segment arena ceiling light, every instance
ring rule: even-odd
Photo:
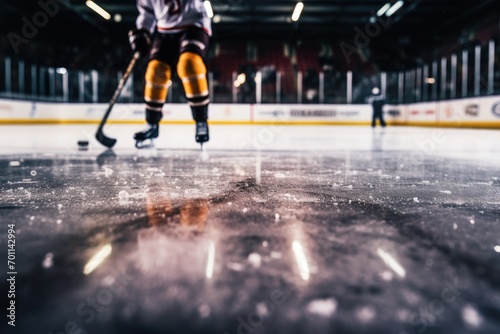
[[[214,14],[210,1],[204,1],[204,5],[208,16],[209,18],[213,18],[214,16]]]
[[[396,12],[404,5],[404,1],[401,0],[401,1],[396,2],[392,7],[388,9],[386,13],[387,17],[389,17],[393,15]]]
[[[383,15],[391,8],[391,4],[390,3],[386,3],[385,5],[378,10],[376,14],[378,15],[376,16],[380,16],[379,17]]]
[[[111,14],[94,2],[90,0],[87,0],[86,3],[87,6],[105,19],[108,20],[112,19],[111,18]]]
[[[217,24],[221,22],[222,20],[222,19],[221,15],[214,15],[213,19],[213,23]]]
[[[292,15],[292,21],[297,22],[299,19],[303,10],[304,6],[305,5],[301,2],[298,2],[296,5]]]

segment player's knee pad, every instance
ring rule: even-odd
[[[151,60],[148,65],[146,75],[145,102],[150,103],[162,104],[165,102],[170,84],[171,84],[171,67],[166,63],[162,62],[158,60]]]
[[[181,80],[182,80],[186,96],[189,100],[203,98],[207,100],[209,94],[207,78],[207,69],[202,57],[196,53],[190,52],[185,52],[180,55],[177,67],[177,72]]]

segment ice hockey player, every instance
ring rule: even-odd
[[[383,96],[382,96],[379,88],[375,86],[372,90],[372,95],[368,100],[369,102],[372,106],[373,110],[372,123],[372,127],[375,128],[377,119],[381,120],[380,121],[380,125],[385,128],[386,124],[383,117],[383,107],[385,104],[385,100]]]
[[[149,126],[145,131],[136,133],[134,137],[138,148],[144,147],[144,141],[151,140],[159,136],[159,123],[162,118],[162,108],[166,100],[173,73],[176,71],[183,84],[185,94],[191,109],[193,118],[196,123],[196,131],[195,140],[202,145],[209,140],[209,130],[207,126],[209,98],[206,59],[211,32],[211,21],[207,14],[202,0],[136,0],[139,13],[136,24],[136,29],[129,31],[129,41],[134,52],[139,52],[141,56],[149,56],[149,61],[146,72],[144,97],[146,104],[146,120]]]

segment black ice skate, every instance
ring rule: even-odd
[[[153,140],[159,137],[159,125],[157,124],[149,124],[149,128],[145,129],[144,131],[135,133],[134,138],[136,141],[136,147],[140,149],[143,148],[147,148],[155,146]]]
[[[203,150],[203,143],[208,142],[209,140],[209,131],[208,124],[205,122],[197,122],[196,125],[196,133],[195,138],[196,142],[201,144]]]

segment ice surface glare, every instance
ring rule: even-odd
[[[207,264],[206,269],[206,277],[207,279],[211,279],[213,277],[215,262],[215,244],[214,242],[210,242],[208,250]]]
[[[202,152],[200,153],[200,157],[201,161],[205,162],[209,161],[210,157],[209,153],[207,152],[206,148],[203,148]]]
[[[356,315],[357,319],[364,323],[370,322],[371,321],[375,318],[376,314],[377,313],[375,308],[371,306],[365,306],[356,311]]]
[[[209,305],[203,304],[205,305],[200,306],[199,311],[199,315],[200,313],[201,318],[208,318],[210,316],[211,312],[211,307]]]
[[[382,152],[395,150],[413,152],[415,158],[438,156],[458,157],[470,160],[479,159],[496,163],[500,162],[500,154],[490,154],[498,151],[497,143],[500,139],[500,133],[496,131],[465,129],[442,129],[403,127],[391,127],[382,131],[361,127],[320,127],[294,126],[281,128],[274,141],[254,146],[253,142],[261,131],[269,131],[269,126],[223,126],[211,125],[211,141],[203,146],[210,151],[216,150],[291,151],[351,151],[366,150],[371,151],[375,148]],[[30,152],[37,151],[46,153],[55,152],[76,153],[78,148],[69,148],[67,143],[76,143],[81,133],[95,133],[95,126],[77,126],[73,127],[53,126],[11,126],[2,128],[1,136],[7,140],[16,136],[16,141],[0,147],[0,154]],[[165,125],[166,134],[168,131],[169,140],[160,138],[155,143],[157,150],[142,150],[138,153],[134,146],[134,141],[131,134],[141,129],[141,126],[122,125],[113,127],[113,134],[118,140],[116,151],[127,151],[138,156],[164,149],[186,149],[199,151],[200,147],[191,137],[193,131],[191,125]],[[432,146],[424,146],[435,134],[437,130],[444,140]],[[96,149],[100,151],[99,143],[91,143],[89,152],[80,153],[86,154]],[[16,134],[23,133],[21,137]]]
[[[338,303],[334,298],[329,298],[327,299],[320,299],[314,300],[309,303],[306,308],[307,312],[311,314],[323,317],[328,318],[334,315],[337,309]]]
[[[42,264],[43,268],[48,269],[52,267],[53,265],[53,261],[54,255],[51,253],[47,253],[45,256]]]
[[[248,259],[249,263],[253,265],[252,266],[256,268],[260,268],[262,264],[262,258],[260,254],[256,253],[251,253],[250,255],[249,253]]]
[[[269,316],[269,310],[266,304],[264,303],[260,303],[256,304],[256,309],[255,307],[257,314],[258,314],[263,317],[265,317]]]
[[[414,333],[423,327],[420,318],[428,324],[425,333],[500,333],[498,275],[500,260],[500,147],[500,131],[451,130],[388,127],[383,131],[360,127],[279,127],[270,143],[259,142],[258,137],[265,126],[211,126],[210,160],[200,159],[200,145],[194,142],[192,126],[164,124],[156,149],[136,150],[131,136],[143,126],[116,125],[110,135],[119,139],[112,152],[91,141],[88,152],[78,152],[79,126],[5,128],[0,132],[13,147],[0,147],[0,220],[16,224],[21,285],[16,302],[23,307],[15,327],[21,333],[61,333],[70,320],[82,325],[82,333],[122,334],[165,331],[208,334],[248,332],[263,333]],[[82,302],[97,315],[90,324],[76,314]],[[448,140],[428,146],[434,131],[441,131]],[[101,302],[102,313],[87,305],[87,300]],[[31,139],[7,140],[21,132]],[[7,228],[0,232],[0,240],[7,240]],[[259,328],[249,326],[263,320]]]
[[[128,199],[130,195],[129,194],[127,191],[120,191],[118,196],[120,200],[121,199]]]
[[[379,255],[389,268],[390,268],[397,274],[401,277],[403,278],[406,276],[406,272],[404,268],[398,263],[394,257],[380,248],[377,249],[377,254]]]
[[[310,276],[310,270],[308,262],[306,258],[302,244],[298,241],[293,241],[292,248],[299,268],[300,274],[302,279],[306,281],[309,280]]]
[[[462,316],[466,324],[467,324],[472,327],[479,327],[481,323],[481,317],[477,310],[474,306],[470,305],[467,305],[462,311]]]
[[[87,275],[91,274],[94,270],[102,264],[107,257],[111,254],[112,250],[112,246],[109,244],[107,244],[98,251],[87,263],[84,267],[84,269],[83,274]]]
[[[256,177],[256,181],[259,185],[261,183],[262,177],[262,160],[260,155],[257,156],[256,167],[256,173],[255,171]]]

